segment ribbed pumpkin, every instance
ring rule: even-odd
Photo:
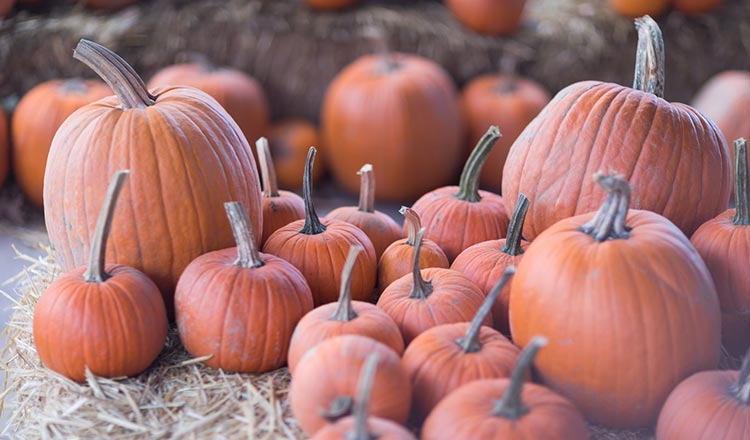
[[[710,12],[718,7],[722,2],[722,0],[672,0],[672,4],[676,10],[690,14],[701,14]]]
[[[12,150],[13,172],[16,180],[28,199],[39,206],[43,206],[43,192],[46,163],[52,141],[60,125],[77,109],[112,94],[111,90],[102,81],[90,80],[70,79],[68,80],[51,80],[38,85],[25,94],[16,107],[12,122]]]
[[[716,126],[694,109],[686,105],[669,103],[661,98],[664,82],[664,56],[661,32],[654,20],[648,17],[636,20],[639,36],[634,89],[610,83],[588,81],[574,84],[561,91],[533,122],[522,133],[511,148],[503,174],[503,193],[506,203],[513,204],[520,193],[525,193],[534,207],[525,221],[524,236],[531,241],[558,220],[593,211],[603,200],[589,176],[599,168],[620,169],[633,187],[632,208],[648,210],[664,215],[689,236],[703,223],[726,209],[731,191],[731,169],[726,142]]]
[[[509,377],[518,357],[520,350],[500,333],[483,324],[494,303],[515,271],[515,267],[509,266],[470,323],[459,323],[440,325],[432,328],[417,336],[409,345],[403,356],[403,363],[409,374],[413,389],[413,412],[421,419],[427,416],[442,399],[457,388],[471,381],[485,379],[493,379]]]
[[[303,273],[312,290],[315,306],[337,301],[342,272],[349,248],[354,245],[361,246],[364,250],[358,256],[351,282],[351,295],[354,300],[367,300],[375,288],[377,264],[374,248],[367,235],[355,226],[342,221],[332,220],[321,222],[316,213],[312,199],[312,172],[316,150],[312,146],[308,154],[304,175],[303,197],[305,202],[305,219],[293,222],[279,229],[270,236],[264,246],[264,252],[278,256],[288,261]]]
[[[0,107],[0,187],[1,189],[8,175],[10,158],[9,159],[10,152],[8,122],[5,112]]]
[[[511,333],[516,344],[526,346],[534,335],[545,334],[550,342],[535,364],[543,382],[572,400],[589,421],[611,427],[635,427],[653,425],[669,392],[683,379],[695,372],[717,367],[720,351],[720,319],[719,302],[710,273],[689,240],[667,219],[650,211],[628,210],[630,187],[622,177],[597,173],[594,178],[609,194],[599,211],[562,220],[548,229],[532,242],[519,264],[512,284],[509,309]]]
[[[165,306],[157,286],[143,273],[130,267],[114,264],[105,265],[106,245],[115,212],[118,197],[129,171],[118,171],[109,186],[98,219],[87,264],[64,274],[51,283],[34,307],[33,336],[39,357],[46,367],[75,381],[85,382],[87,369],[95,375],[106,377],[132,376],[145,370],[157,357],[165,343],[168,324]],[[118,223],[124,217],[121,208],[118,215]]]
[[[609,0],[610,4],[617,13],[626,17],[633,18],[638,18],[647,15],[656,17],[664,13],[670,4],[670,0]]]
[[[175,297],[176,322],[183,345],[193,357],[212,356],[203,362],[211,367],[233,372],[261,373],[279,368],[285,364],[293,331],[300,319],[313,309],[312,294],[302,274],[290,264],[280,258],[258,252],[251,225],[242,204],[230,201],[225,207],[235,238],[237,247],[210,252],[195,259],[184,271],[177,285]]]
[[[121,219],[112,229],[108,248],[114,262],[134,267],[145,272],[161,289],[168,310],[172,309],[174,287],[184,268],[195,258],[207,252],[233,246],[232,233],[224,215],[223,201],[238,200],[247,210],[258,241],[262,230],[261,196],[255,162],[250,149],[239,128],[215,100],[199,90],[183,87],[169,87],[149,93],[142,81],[127,63],[114,53],[96,43],[81,40],[74,55],[97,72],[117,95],[82,107],[64,122],[54,137],[47,164],[44,187],[45,220],[50,239],[62,268],[66,271],[82,264],[88,251],[90,234],[96,214],[94,207],[101,205],[111,170],[130,166],[134,174],[120,201]]]
[[[463,250],[474,244],[504,237],[507,232],[509,221],[502,196],[485,191],[479,190],[479,179],[482,167],[493,146],[501,136],[497,126],[491,126],[480,140],[465,164],[458,186],[448,186],[439,188],[424,195],[411,207],[419,213],[423,223],[428,230],[427,237],[436,242],[443,250],[450,261],[454,260]]]
[[[521,236],[524,221],[529,205],[528,199],[521,193],[510,223],[507,238],[482,242],[469,247],[461,253],[451,265],[451,269],[459,271],[477,285],[488,296],[493,287],[503,275],[507,267],[518,264],[529,245]],[[498,301],[493,303],[492,314],[494,327],[505,335],[510,335],[510,330],[508,318],[508,307],[510,296],[510,284],[503,289]]]
[[[294,330],[289,351],[288,362],[290,371],[293,375],[297,365],[306,352],[324,340],[341,335],[351,334],[369,337],[382,343],[392,349],[400,356],[404,350],[404,345],[400,330],[389,316],[379,308],[370,303],[362,301],[352,301],[351,294],[351,286],[353,271],[359,255],[363,250],[361,246],[352,246],[343,269],[340,294],[338,302],[323,305],[306,314],[300,321]]]
[[[580,413],[570,401],[550,390],[536,384],[524,383],[537,352],[546,342],[544,337],[536,337],[521,352],[510,379],[495,379],[474,381],[456,390],[441,401],[427,419],[422,430],[422,440],[518,440],[531,439],[560,440],[576,440],[589,438],[586,422]]]
[[[302,188],[303,180],[301,171],[304,167],[309,146],[316,146],[319,157],[325,157],[325,150],[321,143],[317,127],[308,121],[297,119],[290,119],[277,122],[271,125],[269,136],[269,141],[279,185],[283,188],[291,189]],[[325,172],[324,161],[320,161],[313,171],[312,178],[314,182],[318,181]]]
[[[335,10],[344,9],[354,5],[359,1],[357,0],[304,0],[305,3],[310,7],[317,10]]]
[[[446,0],[445,4],[461,23],[476,32],[491,35],[506,35],[511,34],[519,28],[521,23],[526,0]]]

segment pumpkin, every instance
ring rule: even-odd
[[[594,178],[609,194],[599,211],[562,220],[545,231],[530,245],[519,264],[511,289],[509,309],[511,333],[516,344],[524,347],[535,335],[544,334],[550,341],[536,363],[540,378],[548,385],[573,401],[589,421],[611,427],[636,427],[652,425],[669,392],[682,380],[694,372],[717,367],[720,351],[720,314],[718,298],[710,273],[689,240],[667,219],[650,211],[628,210],[631,188],[622,177],[597,173]],[[612,347],[631,347],[627,353]]]
[[[745,354],[740,371],[707,371],[696,373],[679,384],[670,394],[660,413],[656,429],[656,440],[738,439],[750,438],[750,379],[750,352]]]
[[[638,18],[647,15],[654,16],[658,16],[665,12],[669,5],[671,0],[609,0],[609,3],[618,14],[631,18]]]
[[[588,430],[584,418],[571,402],[554,392],[542,386],[524,382],[538,350],[547,343],[544,337],[536,337],[521,352],[510,379],[489,379],[474,381],[462,386],[442,400],[426,420],[422,432],[422,440],[518,440],[527,439],[568,440],[589,439]]]
[[[722,2],[722,0],[672,0],[673,5],[676,10],[689,14],[701,14],[710,12],[717,8]]]
[[[137,0],[83,0],[83,4],[91,8],[106,10],[113,10],[122,8],[128,6],[137,2]]]
[[[689,236],[703,223],[726,209],[731,191],[730,161],[726,142],[717,127],[697,111],[687,105],[670,103],[662,99],[664,53],[660,28],[651,18],[636,19],[639,35],[639,45],[634,89],[608,83],[587,81],[574,84],[561,91],[519,137],[511,148],[503,173],[503,194],[507,203],[514,203],[520,193],[526,194],[534,207],[525,221],[524,236],[532,240],[558,220],[596,210],[602,200],[590,178],[590,174],[601,166],[621,170],[633,188],[633,207],[664,215]]]
[[[111,95],[111,91],[102,81],[90,80],[71,79],[67,80],[51,80],[38,85],[25,94],[16,107],[12,121],[12,150],[13,172],[17,182],[29,200],[39,206],[43,206],[44,175],[50,146],[56,132],[62,123],[75,111],[85,105]]]
[[[325,426],[351,414],[358,376],[368,356],[373,353],[377,354],[379,359],[373,383],[373,391],[370,404],[370,412],[374,416],[388,419],[398,423],[404,423],[408,416],[411,399],[411,387],[408,376],[397,353],[381,343],[364,336],[354,335],[343,335],[325,340],[308,351],[298,365],[289,390],[291,408],[294,415],[303,431],[308,435],[312,435]]]
[[[266,136],[270,121],[270,112],[268,102],[261,86],[254,78],[243,72],[232,68],[212,66],[205,58],[197,63],[178,64],[166,67],[155,74],[148,83],[149,88],[180,85],[195,87],[203,91],[216,99],[235,121],[250,144],[261,136]]]
[[[63,123],[52,141],[44,181],[44,207],[47,230],[58,261],[66,271],[82,264],[88,251],[95,213],[91,207],[100,205],[110,171],[128,166],[136,172],[124,192],[120,204],[122,218],[112,229],[108,246],[115,262],[142,270],[160,287],[168,310],[172,310],[174,287],[184,268],[195,258],[210,251],[226,248],[233,244],[232,232],[223,213],[223,201],[238,200],[248,211],[257,240],[261,239],[262,226],[261,196],[255,162],[250,149],[239,128],[215,100],[199,90],[183,87],[169,87],[155,90],[153,95],[147,91],[143,82],[127,63],[111,51],[93,42],[81,40],[74,55],[98,73],[117,95],[82,107]]]
[[[352,334],[366,336],[382,343],[392,349],[400,356],[404,350],[404,343],[399,329],[390,317],[379,308],[372,304],[362,301],[352,301],[351,294],[351,286],[353,271],[359,255],[364,249],[360,246],[352,246],[350,250],[342,272],[341,288],[338,302],[323,305],[306,314],[299,322],[293,333],[288,358],[289,371],[294,374],[296,367],[300,360],[307,351],[322,341],[339,335]]]
[[[297,220],[279,229],[268,238],[264,246],[264,252],[278,256],[288,261],[303,273],[311,289],[316,307],[325,304],[336,301],[338,297],[338,288],[341,284],[343,268],[348,250],[352,245],[361,246],[364,251],[358,255],[355,267],[352,271],[351,290],[352,299],[365,301],[371,294],[375,286],[377,265],[374,248],[367,235],[354,225],[338,220],[328,220],[321,222],[317,215],[312,199],[312,172],[316,149],[311,147],[308,154],[304,172],[303,196],[305,204],[305,220]]]
[[[514,33],[520,27],[526,0],[446,0],[445,4],[460,23],[476,32],[491,35],[508,35]]]
[[[511,265],[506,270],[470,323],[456,323],[436,326],[418,335],[409,345],[403,356],[403,363],[409,374],[413,388],[413,410],[419,419],[424,419],[440,401],[451,392],[462,385],[475,380],[509,377],[518,356],[520,350],[499,332],[483,325],[495,302],[516,269]]]
[[[305,215],[305,209],[304,200],[297,194],[289,191],[279,190],[273,161],[270,153],[267,139],[262,137],[256,143],[256,148],[263,186],[262,198],[263,222],[263,231],[261,244],[265,242],[271,234],[280,228],[296,220],[303,219]]]
[[[462,142],[464,138],[464,124],[461,117],[457,91],[450,77],[438,64],[417,56],[398,53],[363,56],[346,67],[334,78],[325,94],[321,115],[323,136],[330,170],[338,182],[351,192],[356,192],[360,183],[354,172],[364,163],[370,163],[381,173],[377,198],[389,200],[413,200],[428,191],[450,182],[457,170],[456,165],[462,156]]]
[[[724,345],[733,345],[736,353],[744,353],[750,345],[750,334],[745,333],[733,334],[732,327],[738,325],[737,321],[750,321],[750,274],[745,266],[750,257],[750,194],[748,187],[747,145],[745,139],[738,139],[735,143],[735,209],[730,209],[705,223],[692,235],[691,241],[709,269],[716,287],[723,315],[741,315],[732,320],[722,320],[723,336],[726,341],[741,339],[746,341],[738,346],[737,342]]]
[[[378,262],[378,286],[382,290],[401,277],[411,273],[414,254],[414,248],[418,232],[421,227],[421,221],[418,214],[411,208],[402,206],[399,212],[404,216],[404,220],[407,231],[407,238],[398,240],[390,244],[383,253]],[[434,242],[428,239],[423,239],[420,251],[420,269],[425,269],[430,267],[449,268],[449,263],[442,249]]]
[[[527,198],[521,194],[510,222],[507,238],[503,239],[486,241],[473,245],[462,252],[451,265],[451,269],[459,271],[473,282],[488,296],[492,288],[503,275],[507,267],[518,264],[530,243],[523,240],[521,234],[529,203]],[[508,319],[508,307],[510,295],[510,284],[503,289],[498,301],[493,303],[492,314],[494,327],[505,335],[510,335],[510,331]]]
[[[463,250],[474,244],[503,237],[507,232],[509,221],[505,205],[501,196],[485,191],[479,190],[479,178],[482,167],[492,148],[501,135],[496,126],[491,126],[479,142],[467,160],[458,185],[439,188],[424,195],[417,200],[411,208],[419,213],[423,223],[429,232],[427,236],[441,247],[450,261],[454,260]]]
[[[176,322],[183,345],[193,357],[212,356],[203,362],[208,366],[234,372],[260,373],[277,369],[285,364],[292,333],[299,320],[313,308],[312,294],[302,274],[284,259],[258,252],[251,224],[241,203],[231,202],[224,205],[237,243],[237,247],[210,252],[195,259],[184,271],[177,285],[175,297]]]
[[[523,130],[551,99],[548,92],[539,84],[529,79],[517,77],[510,68],[507,73],[482,75],[472,80],[464,87],[461,97],[462,111],[468,125],[469,137],[468,149],[477,144],[486,131],[488,126],[494,125],[503,127],[503,136],[492,149],[480,174],[480,184],[482,188],[496,192],[500,191],[503,167],[512,144]]]
[[[301,188],[303,184],[302,174],[300,172],[304,167],[309,146],[317,146],[319,156],[321,148],[320,136],[316,126],[307,121],[299,119],[287,119],[271,125],[269,133],[269,141],[278,180],[281,187],[292,189]],[[314,182],[318,181],[326,171],[321,161],[313,171],[312,178]]]
[[[109,186],[98,220],[86,266],[65,273],[50,284],[34,307],[33,338],[41,361],[48,368],[75,381],[84,382],[88,371],[102,377],[132,376],[145,370],[157,357],[165,343],[168,324],[165,306],[157,286],[142,272],[127,266],[105,263],[107,241],[112,224],[118,197],[129,171],[118,171]],[[118,218],[124,217],[121,209]]]
[[[374,209],[375,189],[375,178],[372,164],[366,164],[357,172],[361,177],[361,182],[359,198],[359,203],[357,207],[340,207],[332,210],[324,219],[345,221],[356,226],[366,234],[373,244],[378,262],[387,247],[392,243],[402,237],[401,227],[388,215]]]
[[[13,9],[14,5],[16,2],[16,0],[0,0],[0,17],[4,17],[8,15]]]
[[[347,8],[352,6],[356,4],[358,0],[304,0],[306,4],[310,7],[314,9],[323,11],[328,10],[338,10]]]
[[[400,278],[385,288],[377,302],[378,307],[382,309],[396,322],[407,345],[416,337],[423,332],[438,325],[470,321],[482,305],[484,296],[477,286],[457,271],[440,268],[429,268],[420,270],[420,254],[425,228],[421,228],[417,235],[412,262],[412,272]],[[487,316],[484,322],[491,325],[491,316]]]
[[[0,187],[1,189],[8,175],[9,167],[9,155],[10,151],[7,115],[0,107]]]

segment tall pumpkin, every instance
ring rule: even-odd
[[[98,73],[117,95],[82,107],[64,122],[53,139],[46,169],[44,189],[45,219],[51,242],[64,271],[82,265],[87,254],[98,207],[104,198],[107,181],[114,169],[132,168],[133,176],[124,189],[120,201],[121,220],[113,226],[108,246],[112,261],[142,270],[159,286],[168,309],[172,308],[173,291],[180,274],[193,259],[207,252],[233,246],[233,235],[224,215],[223,202],[233,200],[239,201],[246,208],[258,242],[262,230],[261,195],[255,162],[250,149],[239,128],[215,100],[199,90],[186,87],[169,87],[148,92],[142,80],[124,60],[104,47],[82,39],[73,55]]]
[[[731,172],[728,147],[718,128],[696,110],[684,104],[668,102],[661,98],[664,86],[664,54],[661,30],[649,16],[636,20],[639,36],[634,87],[630,88],[610,83],[591,81],[580,82],[563,89],[518,138],[511,148],[503,173],[502,190],[509,210],[513,210],[515,201],[520,193],[526,194],[534,208],[526,219],[524,234],[530,241],[558,220],[596,210],[603,200],[589,176],[600,167],[620,170],[633,187],[632,207],[656,212],[665,216],[689,236],[704,222],[726,209],[731,191]]]

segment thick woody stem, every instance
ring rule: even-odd
[[[263,266],[265,264],[260,255],[255,240],[251,224],[244,208],[240,202],[227,202],[224,205],[233,233],[237,247],[238,256],[234,263],[234,265],[244,268],[255,268]]]
[[[748,172],[746,139],[741,138],[734,141],[735,161],[735,197],[736,211],[733,220],[733,224],[746,226],[750,225],[750,194],[748,191]]]
[[[260,137],[256,142],[256,149],[258,156],[262,180],[263,182],[263,197],[279,197],[279,193],[276,175],[268,141],[265,137]]]
[[[747,406],[750,402],[750,382],[749,378],[750,374],[750,348],[748,350],[743,358],[741,367],[739,372],[737,384],[736,382],[733,392],[743,405]]]
[[[467,160],[460,178],[459,189],[456,197],[462,200],[470,202],[478,202],[481,198],[479,194],[479,180],[482,168],[493,147],[501,136],[498,126],[490,126],[487,132],[479,141]]]
[[[663,97],[664,93],[665,79],[665,54],[664,43],[662,33],[658,25],[650,16],[646,15],[635,20],[635,24],[638,34],[638,41],[633,88],[639,90],[653,94],[659,97]]]
[[[409,297],[415,299],[425,299],[432,293],[433,289],[431,282],[423,278],[420,271],[420,253],[424,235],[425,228],[421,228],[418,232],[414,246],[413,257],[413,285]]]
[[[418,232],[421,228],[421,220],[418,214],[412,209],[405,206],[402,206],[399,211],[404,216],[408,231],[406,244],[414,246],[416,242]]]
[[[523,250],[521,246],[523,228],[526,216],[530,203],[528,198],[523,194],[519,194],[516,206],[510,221],[510,225],[508,231],[505,242],[501,250],[508,255],[515,256],[522,254]]]
[[[493,415],[512,420],[517,420],[530,411],[523,403],[521,397],[525,379],[539,349],[547,344],[547,338],[539,336],[532,339],[526,347],[521,351],[510,379],[510,383],[506,389],[503,396],[497,403],[493,411]]]
[[[608,194],[606,199],[591,221],[580,227],[580,230],[591,236],[597,241],[602,242],[607,240],[628,238],[630,228],[626,224],[626,220],[630,198],[630,186],[626,180],[614,173],[607,175],[597,171],[594,176],[594,180],[605,189]]]
[[[356,398],[353,412],[354,422],[353,430],[348,437],[349,440],[372,440],[373,436],[368,431],[367,423],[375,374],[379,357],[378,353],[372,353],[367,358],[362,368],[358,382],[357,399]]]
[[[370,213],[374,212],[375,184],[375,178],[372,164],[365,164],[358,172],[361,177],[361,181],[359,199],[358,210],[361,211]]]
[[[326,226],[321,222],[316,212],[312,199],[312,172],[316,151],[315,147],[310,147],[307,158],[304,170],[303,183],[303,196],[305,207],[305,221],[303,227],[299,232],[308,235],[315,235],[323,232],[326,230]]]
[[[465,353],[477,352],[482,348],[479,336],[482,325],[486,317],[489,313],[506,285],[515,272],[515,266],[508,266],[505,270],[502,276],[494,286],[482,305],[475,315],[471,322],[470,326],[466,333],[463,337],[456,340]]]
[[[364,249],[358,245],[354,245],[350,247],[349,253],[342,272],[342,279],[340,289],[340,293],[336,311],[331,317],[332,320],[347,322],[357,318],[357,315],[353,308],[351,292],[353,269],[359,255]]]

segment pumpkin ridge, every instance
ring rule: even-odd
[[[639,114],[645,108],[653,107],[653,113],[649,119],[648,117],[649,123],[648,129],[644,131],[643,137],[640,141],[640,145],[639,150],[632,167],[623,174],[629,182],[633,177],[635,172],[638,168],[638,164],[644,155],[644,148],[648,140],[654,125],[654,123],[661,108],[658,98],[653,106],[648,105],[652,100],[648,94],[644,93],[639,96],[638,106],[635,107],[634,114]],[[635,118],[632,118],[629,123],[627,133],[630,134]],[[612,124],[612,131],[614,128],[614,124]]]

